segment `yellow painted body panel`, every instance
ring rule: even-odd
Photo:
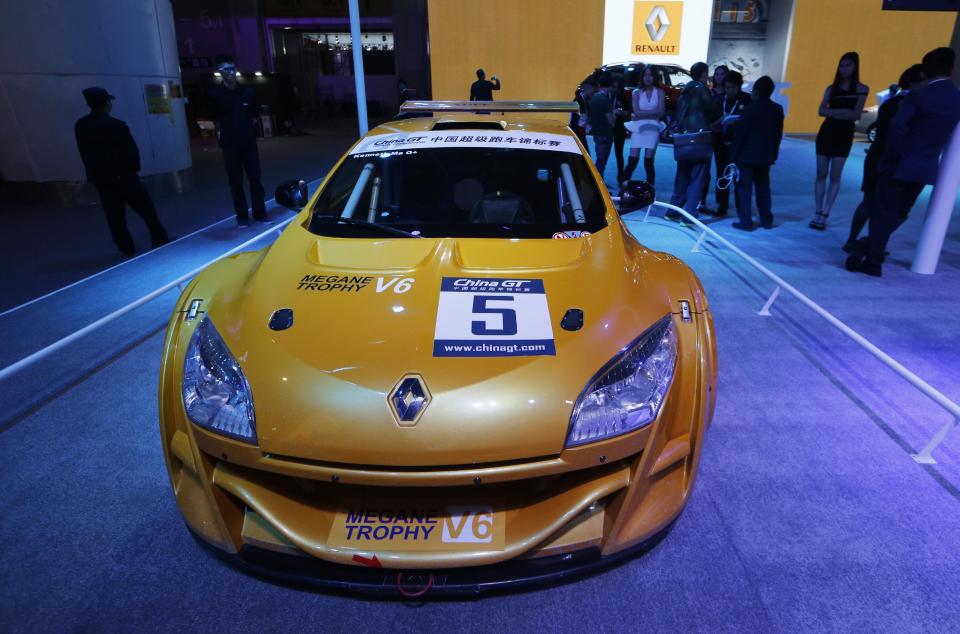
[[[604,21],[604,2],[600,0],[486,0],[479,2],[464,0],[429,0],[428,8],[433,99],[467,99],[477,68],[485,69],[488,79],[495,74],[502,80],[502,89],[494,94],[495,99],[570,99],[578,83],[601,63]]]
[[[231,553],[269,542],[277,552],[292,549],[331,562],[350,565],[358,552],[328,544],[337,514],[384,499],[406,509],[432,500],[441,508],[465,504],[486,505],[506,523],[503,547],[427,552],[375,552],[388,567],[404,569],[470,566],[593,547],[609,555],[650,537],[678,516],[691,490],[703,437],[715,403],[716,352],[709,306],[696,276],[675,257],[645,249],[627,231],[603,186],[607,227],[581,239],[370,238],[324,238],[308,232],[309,211],[304,211],[267,250],[235,256],[212,265],[185,290],[168,327],[160,385],[160,421],[164,448],[178,503],[191,529],[214,546]],[[446,277],[509,277],[543,279],[556,348],[554,356],[461,358],[432,356],[441,278]],[[636,432],[570,449],[563,448],[574,404],[593,376],[628,344],[668,313],[674,316],[679,352],[676,373],[657,420]],[[226,438],[188,423],[180,394],[185,349],[200,319],[187,320],[182,310],[197,298],[250,382],[256,414],[257,445]],[[430,391],[430,404],[414,425],[399,425],[388,404],[389,392],[408,374],[420,375]],[[415,119],[383,125],[369,134],[426,129],[434,119]],[[281,332],[268,329],[270,314],[283,307],[294,310],[294,326]],[[526,119],[506,124],[511,128],[571,134],[564,126]],[[570,307],[584,310],[584,328],[572,332],[560,328],[560,320]],[[680,300],[691,302],[691,320],[680,319]]]

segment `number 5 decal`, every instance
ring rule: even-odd
[[[489,314],[499,314],[502,318],[502,328],[490,328],[487,320],[476,320],[471,322],[471,331],[473,335],[499,335],[512,336],[517,334],[518,330],[516,312],[513,308],[499,308],[487,306],[487,301],[513,302],[514,297],[510,296],[482,295],[475,295],[473,299],[472,313],[476,315]]]

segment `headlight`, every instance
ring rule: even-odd
[[[655,420],[673,377],[677,356],[677,341],[672,315],[667,315],[648,330],[603,368],[585,389],[574,408],[565,447],[572,447],[605,439],[639,429]]]
[[[190,341],[185,359],[182,392],[185,411],[190,420],[200,426],[217,433],[251,443],[256,443],[256,432],[253,402],[250,387],[240,367],[231,354],[209,318],[205,317],[198,325]]]

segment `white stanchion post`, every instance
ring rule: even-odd
[[[936,464],[936,460],[932,456],[932,451],[936,449],[946,438],[950,433],[958,424],[958,419],[954,418],[947,422],[928,444],[922,449],[920,453],[911,456],[917,463],[924,464]]]
[[[940,163],[937,181],[934,187],[927,210],[926,218],[911,269],[915,273],[930,275],[935,273],[960,186],[960,125],[957,125]]]
[[[348,0],[349,14],[351,32],[354,74],[356,90],[357,106],[359,129],[359,137],[365,135],[368,131],[368,124],[364,70],[362,56],[363,47],[361,33],[358,0]]]
[[[648,205],[646,208],[645,214],[642,222],[647,223],[650,215],[650,213],[653,206],[654,205]]]
[[[770,309],[777,298],[778,298],[781,288],[777,285],[765,304],[757,314],[760,316],[771,316]]]
[[[691,250],[691,252],[696,253],[700,253],[702,252],[700,248],[705,239],[707,234],[706,230],[703,230]]]

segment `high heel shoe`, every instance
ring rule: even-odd
[[[826,221],[829,214],[819,211],[816,212],[813,220],[811,220],[808,226],[812,229],[823,231],[827,228]]]

